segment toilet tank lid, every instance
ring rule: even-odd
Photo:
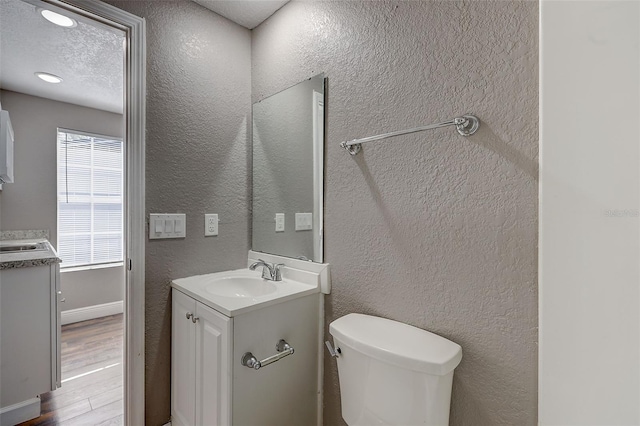
[[[461,346],[445,338],[430,332],[400,322],[373,316],[351,313],[332,322],[329,329],[331,334],[343,344],[355,350],[373,358],[407,369],[434,375],[444,375],[452,371],[460,363],[462,356]]]

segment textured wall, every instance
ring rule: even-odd
[[[247,153],[247,123],[251,113],[250,90],[250,32],[190,1],[133,1],[111,2],[120,8],[145,18],[147,23],[147,124],[146,147],[146,213],[187,213],[186,239],[146,241],[146,425],[154,426],[166,423],[170,415],[170,337],[171,325],[170,281],[175,278],[243,267],[246,263],[249,221]],[[204,213],[219,213],[219,237],[204,237]]]
[[[329,77],[326,161],[325,261],[331,263],[333,288],[326,305],[326,323],[350,312],[362,312],[399,320],[437,333],[463,345],[463,359],[454,376],[451,425],[536,425],[536,355],[537,325],[536,256],[538,112],[537,50],[537,2],[451,2],[415,1],[385,2],[290,2],[255,30],[252,37],[252,94],[255,101],[322,71]],[[469,139],[462,138],[450,127],[368,145],[358,157],[351,157],[337,145],[340,141],[447,119],[469,111],[482,118],[482,129]],[[342,425],[335,361],[325,356],[325,425]]]

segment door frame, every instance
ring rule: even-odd
[[[143,425],[145,421],[145,240],[146,233],[145,216],[145,136],[146,114],[146,25],[144,19],[97,0],[41,0],[54,10],[57,8],[71,12],[108,26],[117,28],[125,32],[124,87],[124,106],[126,154],[124,233],[125,237],[125,264],[124,337],[124,405],[125,425]]]

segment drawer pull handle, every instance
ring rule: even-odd
[[[285,340],[281,339],[276,346],[277,354],[271,356],[260,361],[250,352],[246,352],[242,357],[241,361],[242,365],[252,369],[257,370],[265,366],[275,362],[281,359],[294,353],[294,348],[289,345]]]

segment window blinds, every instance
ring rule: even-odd
[[[63,261],[62,268],[123,262],[123,144],[121,139],[75,132],[58,129],[58,253]]]

